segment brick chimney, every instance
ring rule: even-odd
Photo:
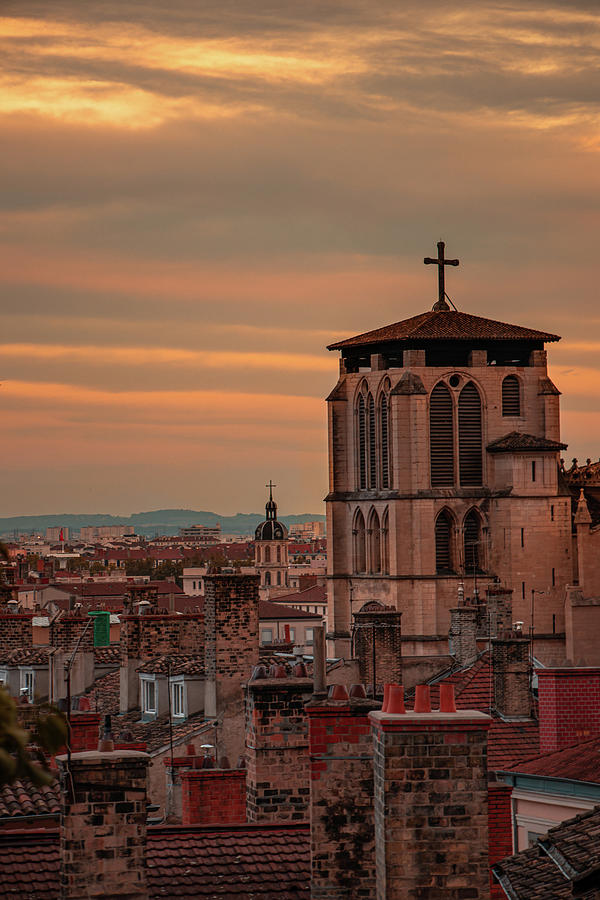
[[[120,691],[120,712],[124,713],[139,706],[139,678],[137,670],[143,662],[158,655],[177,653],[195,653],[201,656],[204,648],[204,615],[200,613],[188,613],[184,614],[154,614],[121,616],[120,644],[121,648]]]
[[[379,685],[387,682],[400,683],[402,679],[401,613],[392,608],[383,608],[360,611],[354,615],[356,629],[355,652],[359,662],[359,677],[363,684],[374,684],[373,660],[375,656],[375,679]]]
[[[501,781],[490,781],[488,785],[488,819],[489,841],[489,863],[490,869],[504,858],[513,854],[513,845],[512,794],[513,786]],[[505,895],[501,887],[493,882],[490,873],[490,893],[492,900],[505,900]]]
[[[258,661],[258,596],[259,575],[206,575],[205,580],[205,597],[204,610],[206,637],[205,642],[205,713],[207,717],[216,717],[228,704],[239,704],[242,696],[241,684]]]
[[[31,647],[33,642],[33,628],[32,624],[33,614],[25,613],[8,613],[2,612],[0,615],[0,650],[9,650],[21,648]]]
[[[60,900],[77,900],[91,896],[99,900],[148,900],[146,873],[146,803],[148,754],[131,751],[115,751],[109,752],[89,751],[73,754],[69,760],[65,755],[57,757],[60,777],[61,800],[60,871]]]
[[[304,707],[313,692],[313,681],[305,677],[268,677],[254,679],[248,683],[246,692],[247,817],[249,822],[299,821],[309,817],[310,774],[308,750],[308,721]]]
[[[450,609],[451,617],[449,635],[449,651],[459,665],[466,667],[472,665],[476,660],[478,655],[477,646],[477,627],[478,609],[474,606],[461,606]]]
[[[538,681],[540,741],[540,752],[557,750],[600,735],[600,668],[594,667],[568,668],[558,668],[536,669]]]
[[[486,609],[488,626],[485,630],[485,634],[492,638],[496,637],[512,629],[512,589],[501,586],[494,585],[486,587]]]
[[[207,825],[218,824],[240,824],[246,822],[246,773],[244,769],[230,769],[205,768],[180,771],[179,776],[181,784],[182,808],[182,825],[201,824]]]
[[[489,897],[487,782],[487,732],[492,720],[482,712],[461,710],[457,712],[433,712],[394,714],[378,711],[370,713],[374,742],[374,793],[377,875],[377,895],[378,900],[398,900],[414,896],[422,900],[485,900]]]
[[[371,711],[379,708],[380,704],[371,700],[350,698],[337,700],[313,698],[306,707],[309,723],[311,786],[311,898],[354,898],[375,896],[375,828],[373,816],[373,742],[368,716]]]
[[[80,712],[72,711],[70,717],[70,744],[72,752],[91,751],[97,748],[99,737],[100,713],[94,712]]]
[[[518,632],[507,632],[504,637],[494,638],[491,643],[494,694],[494,707],[499,714],[507,718],[530,718],[532,709],[532,697],[530,689],[530,640]]]

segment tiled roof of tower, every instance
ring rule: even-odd
[[[559,900],[576,896],[582,900],[591,900],[598,896],[597,887],[600,876],[600,806],[588,812],[577,816],[554,827],[532,847],[505,859],[492,868],[507,897],[516,900]]]
[[[532,757],[539,752],[539,723],[535,720],[506,721],[492,712],[493,700],[493,681],[489,653],[485,651],[472,666],[438,678],[431,685],[431,700],[433,709],[439,707],[439,683],[454,683],[457,709],[465,710],[472,709],[492,715],[492,722],[488,736],[488,768],[493,771],[504,770],[521,760]]]
[[[594,738],[582,743],[555,751],[550,751],[521,761],[510,769],[511,773],[537,775],[545,777],[581,781],[591,783],[600,784],[600,738]]]
[[[560,340],[560,336],[553,334],[497,321],[454,310],[442,311],[431,310],[416,316],[329,345],[326,349],[333,350],[398,341],[415,340],[487,340],[536,341],[551,342]]]
[[[528,434],[513,431],[494,441],[487,445],[488,452],[495,453],[517,451],[558,451],[567,449],[568,445],[563,443],[543,438]]]
[[[308,825],[277,825],[203,826],[177,826],[150,828],[148,832],[148,892],[150,900],[187,900],[218,897],[223,900],[310,900],[310,833]],[[59,900],[59,847],[58,832],[31,831],[0,834],[0,878],[6,900]]]

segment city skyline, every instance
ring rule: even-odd
[[[3,515],[106,511],[121,514],[161,507],[217,508],[226,514],[263,508],[266,480],[274,478],[280,509],[320,513],[327,486],[325,402],[337,376],[337,357],[325,345],[430,309],[437,296],[437,275],[423,264],[441,238],[461,265],[447,274],[447,291],[460,310],[560,334],[564,340],[549,347],[550,374],[562,392],[562,432],[567,458],[600,455],[600,383],[595,236],[598,220],[598,101],[592,88],[600,47],[598,18],[591,3],[477,4],[418,3],[324,4],[252,4],[252,13],[234,1],[215,12],[181,1],[166,10],[155,4],[114,3],[95,8],[73,3],[8,2],[0,20],[0,44],[5,62],[0,106],[3,182],[0,211],[0,280],[2,292],[0,395],[3,425]]]

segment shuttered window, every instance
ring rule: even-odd
[[[377,485],[376,479],[377,475],[376,442],[376,431],[375,408],[375,404],[373,396],[369,393],[368,400],[368,417],[369,439],[369,450],[368,454],[369,460],[369,488],[372,490],[376,489]]]
[[[443,574],[452,572],[452,554],[451,550],[452,528],[451,522],[447,514],[442,512],[437,518],[435,524],[435,541],[436,563],[436,570],[437,574]]]
[[[445,385],[440,383],[433,389],[430,399],[430,446],[431,468],[431,486],[454,486],[454,438],[452,397],[449,390]]]
[[[481,402],[479,392],[473,383],[469,382],[460,393],[458,404],[459,460],[459,470],[460,486],[482,485],[482,425]]]
[[[520,386],[518,378],[513,375],[509,375],[502,381],[502,416],[520,416]]]
[[[465,573],[468,574],[480,571],[480,548],[479,544],[480,538],[480,521],[478,516],[473,510],[465,517],[463,530],[464,536],[464,549]]]
[[[380,401],[380,435],[381,457],[381,487],[385,489],[390,487],[389,466],[389,402],[386,395],[382,394]]]
[[[366,413],[364,396],[361,394],[358,401],[358,408],[357,412],[358,424],[358,432],[359,478],[359,489],[366,490],[367,482],[367,457],[366,434]]]

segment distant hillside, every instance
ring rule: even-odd
[[[127,516],[115,516],[107,514],[62,514],[8,517],[0,518],[0,533],[8,537],[15,532],[44,533],[46,528],[51,526],[68,527],[73,531],[78,531],[82,526],[119,525],[132,525],[138,534],[149,536],[156,534],[176,535],[180,527],[197,524],[204,525],[213,525],[219,522],[223,533],[251,533],[259,522],[264,519],[264,513],[238,513],[233,516],[222,516],[214,512],[179,509],[166,509],[137,513]],[[280,516],[280,520],[288,526],[307,521],[325,521],[325,515],[313,513]]]

